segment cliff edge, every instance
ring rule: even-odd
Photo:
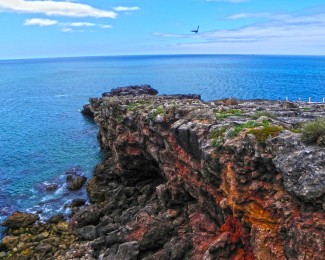
[[[105,95],[101,98],[91,98],[89,107],[99,128],[99,137],[102,147],[106,152],[106,158],[103,163],[97,166],[93,177],[86,187],[93,205],[86,211],[75,215],[74,222],[80,235],[87,239],[88,229],[94,235],[90,237],[95,254],[112,259],[325,259],[325,219],[324,215],[325,199],[325,150],[323,145],[306,145],[301,140],[301,134],[297,129],[301,123],[325,116],[325,104],[295,103],[263,100],[239,101],[233,99],[205,102],[195,95],[162,96],[150,95]],[[98,207],[96,220],[86,218],[85,213]]]
[[[325,147],[325,132],[321,132],[313,144],[302,142],[301,127],[303,123],[325,117],[325,104],[319,104],[261,100],[243,101],[232,99],[203,102],[198,95],[172,95],[158,96],[156,91],[147,86],[116,89],[109,93],[104,93],[102,98],[90,98],[90,104],[85,106],[84,114],[93,118],[98,126],[100,143],[105,155],[103,162],[96,166],[93,177],[86,186],[91,204],[75,213],[69,223],[69,231],[85,251],[76,250],[80,259],[153,259],[190,259],[194,260],[231,259],[325,259]]]

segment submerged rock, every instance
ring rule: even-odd
[[[87,179],[85,176],[73,175],[72,174],[67,176],[67,188],[70,190],[77,190],[81,188],[83,186]]]
[[[78,167],[74,167],[70,169],[69,169],[64,173],[67,174],[67,188],[70,190],[77,190],[81,188],[85,183],[87,179],[87,177],[86,177],[81,174],[82,172],[80,168]]]
[[[45,189],[48,191],[54,191],[58,189],[59,185],[56,183],[48,183],[50,184],[45,184]]]
[[[86,204],[86,200],[84,199],[74,199],[69,205],[69,207],[80,207],[85,205]]]

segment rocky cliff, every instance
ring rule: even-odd
[[[301,142],[301,134],[296,129],[300,123],[325,116],[325,106],[321,104],[294,103],[274,101],[237,101],[232,99],[219,101],[203,102],[195,95],[180,96],[130,95],[118,95],[105,94],[103,98],[92,98],[88,107],[98,125],[100,142],[106,153],[105,161],[96,167],[93,179],[88,184],[87,189],[93,205],[73,218],[80,236],[91,241],[95,254],[112,259],[325,259],[325,219],[324,215],[325,199],[325,148],[319,145],[306,145]]]
[[[256,100],[252,101],[239,101],[232,99],[204,102],[196,95],[159,96],[148,86],[125,88],[104,93],[102,98],[92,98],[84,110],[84,114],[93,117],[98,126],[100,144],[105,153],[105,160],[95,168],[93,178],[86,184],[91,204],[74,214],[69,224],[71,232],[78,237],[84,251],[78,254],[85,259],[181,259],[203,260],[222,259],[325,259],[325,163],[324,133],[320,134],[316,144],[306,144],[301,141],[301,123],[325,116],[325,104],[319,104]]]

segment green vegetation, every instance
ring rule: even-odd
[[[235,127],[228,132],[228,137],[232,138],[236,136],[244,129],[250,129],[255,128],[260,126],[264,127],[268,127],[269,126],[269,122],[266,120],[261,123],[259,123],[255,121],[248,121],[240,125],[235,126]]]
[[[147,104],[149,103],[144,100],[140,100],[134,103],[129,104],[128,106],[128,110],[130,111],[134,111],[142,107]]]
[[[259,111],[255,112],[253,116],[252,117],[253,119],[257,119],[262,116],[264,116],[274,119],[276,119],[276,115],[273,113],[265,110],[263,111]]]
[[[153,120],[159,115],[166,115],[166,112],[162,106],[160,106],[155,109],[154,110],[151,115],[150,118],[152,120]]]
[[[316,143],[318,138],[322,135],[325,135],[325,118],[319,118],[317,120],[303,124],[302,129],[302,135],[301,137],[302,141],[308,144]]]
[[[246,129],[250,129],[248,133],[254,134],[257,140],[257,141],[262,142],[266,141],[266,139],[270,136],[274,137],[275,136],[279,134],[279,133],[283,128],[280,126],[274,125],[270,125],[270,123],[266,120],[262,121],[264,122],[249,121],[242,124],[236,126],[228,132],[228,137],[233,138],[239,134],[242,130]]]
[[[240,116],[242,115],[242,111],[237,109],[229,109],[231,110],[217,112],[216,114],[216,118],[218,119],[222,119],[227,118],[231,116]]]
[[[283,128],[279,126],[275,125],[270,125],[272,126],[268,126],[263,128],[260,128],[252,129],[248,132],[255,135],[257,141],[260,142],[265,142],[269,136],[270,136],[274,137],[278,135]]]
[[[304,107],[303,110],[306,111],[310,111],[311,109],[311,107]]]
[[[294,133],[302,133],[302,129],[301,128],[293,127],[295,128],[291,128],[290,131]]]
[[[223,127],[221,128],[215,129],[211,131],[211,133],[210,137],[212,141],[212,145],[216,147],[219,147],[223,142],[224,135],[226,130],[227,129]]]

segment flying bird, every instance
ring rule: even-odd
[[[195,30],[190,31],[194,33],[197,34],[199,30],[199,25],[196,30]]]

